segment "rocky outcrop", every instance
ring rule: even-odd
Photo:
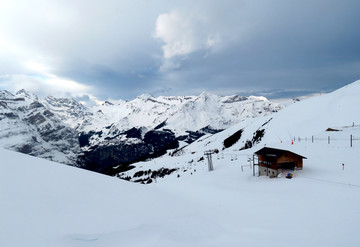
[[[164,131],[158,131],[154,130],[146,133],[143,139],[138,135],[136,130],[133,129],[124,133],[131,134],[132,137],[137,136],[137,141],[129,142],[126,140],[115,145],[100,145],[92,147],[85,151],[79,158],[79,163],[83,168],[110,175],[114,175],[132,168],[130,164],[150,158],[158,157],[166,153],[167,150],[178,148],[178,142],[172,132]],[[84,139],[85,135],[82,135],[82,139]],[[83,144],[84,140],[82,140]]]
[[[186,131],[187,134],[186,135],[182,135],[176,138],[180,141],[183,141],[189,144],[195,141],[201,137],[207,134],[214,134],[218,133],[222,131],[222,129],[215,129],[209,126],[206,126],[206,127],[199,129],[201,130],[193,131]]]

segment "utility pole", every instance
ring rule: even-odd
[[[250,164],[250,168],[252,168],[253,174],[254,177],[255,175],[255,164],[256,166],[255,161],[255,155],[253,155],[252,158],[248,158],[249,164]]]
[[[207,150],[209,151],[205,151],[204,153],[207,157],[208,161],[208,170],[210,171],[214,170],[212,159],[212,154],[216,153],[216,150]]]

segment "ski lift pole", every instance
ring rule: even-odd
[[[214,169],[212,161],[212,154],[216,153],[216,150],[207,150],[209,151],[205,151],[204,153],[207,157],[208,161],[208,170],[210,171],[214,170]]]

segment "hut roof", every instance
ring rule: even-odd
[[[291,153],[298,156],[303,157],[301,158],[308,159],[305,157],[290,151],[286,150],[279,149],[273,148],[265,147],[254,153],[257,155],[262,155],[269,156],[278,157],[284,154],[285,153]]]

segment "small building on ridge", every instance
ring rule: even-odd
[[[278,149],[274,148],[265,147],[254,153],[258,158],[259,176],[263,176],[276,177],[285,170],[302,170],[303,166],[303,159],[306,159],[306,157],[300,155],[287,150]]]

